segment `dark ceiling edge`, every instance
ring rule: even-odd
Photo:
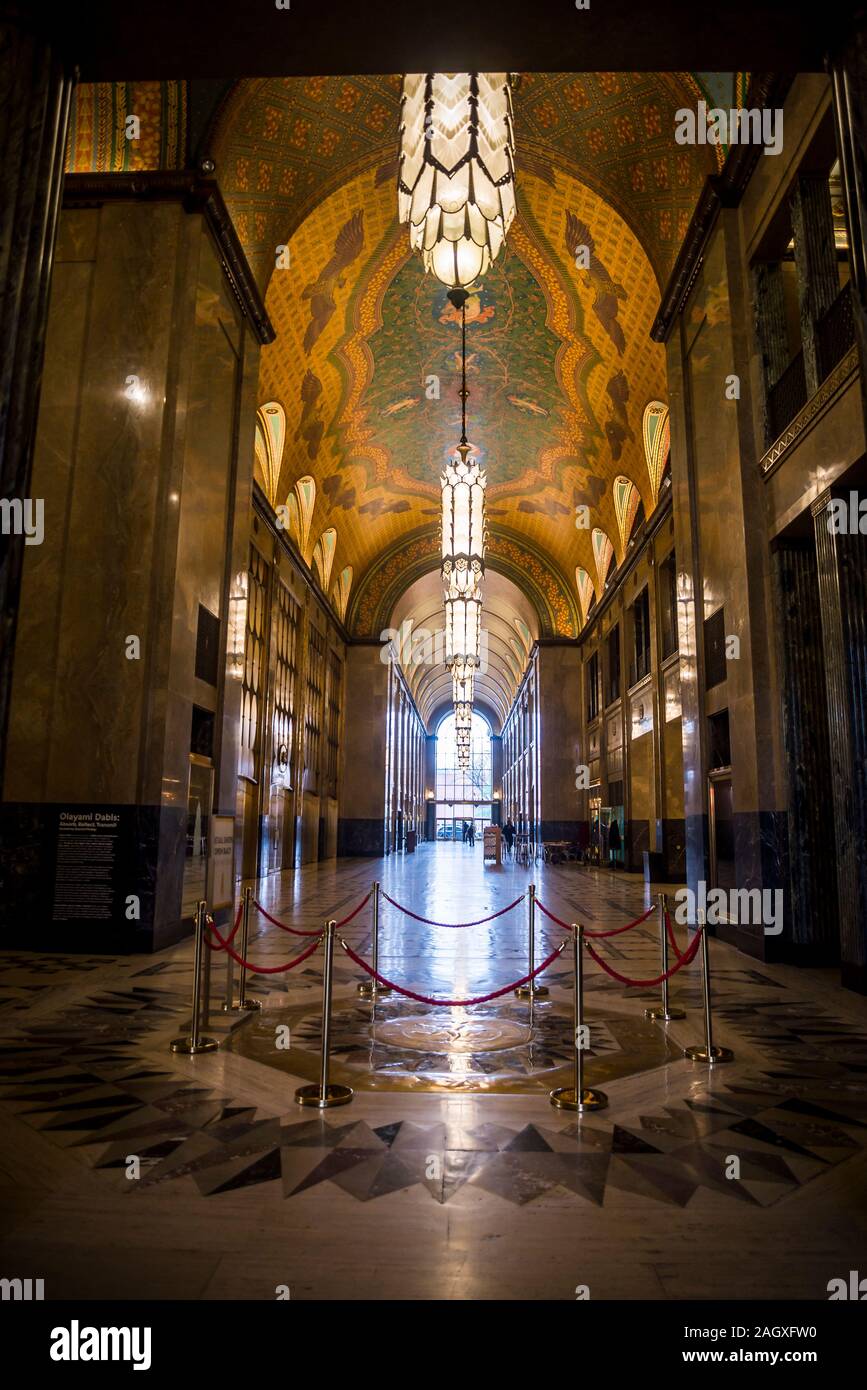
[[[845,20],[845,0],[825,0],[820,8],[790,0],[730,0],[725,6],[699,7],[694,0],[667,0],[659,5],[640,0],[605,0],[579,11],[572,0],[549,0],[530,8],[524,0],[473,0],[445,23],[436,7],[409,7],[404,0],[381,0],[375,7],[352,0],[331,0],[326,11],[318,0],[291,0],[291,7],[278,10],[273,0],[247,7],[230,0],[211,0],[205,9],[189,0],[150,0],[145,10],[111,0],[91,0],[83,7],[56,0],[27,5],[20,2],[8,8],[21,14],[68,60],[79,65],[83,81],[223,78],[227,73],[248,76],[354,75],[401,71],[476,69],[518,71],[760,70],[778,66],[803,71],[821,71],[827,32]]]
[[[666,341],[676,317],[688,296],[701,265],[705,246],[721,209],[737,207],[759,160],[762,156],[762,147],[757,145],[735,145],[730,150],[720,174],[708,176],[679,252],[650,333],[651,340],[661,343]],[[755,73],[751,79],[745,105],[749,108],[782,107],[796,74]]]
[[[186,212],[203,214],[220,254],[222,268],[244,315],[250,322],[259,343],[264,345],[274,341],[276,334],[217,182],[192,171],[134,171],[119,173],[83,173],[66,175],[63,187],[63,207],[93,207],[109,201],[138,200],[180,202]]]

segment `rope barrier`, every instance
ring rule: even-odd
[[[670,914],[666,908],[665,915],[665,926],[670,946],[678,960],[682,959],[682,954],[679,950],[672,924]]]
[[[487,995],[461,1000],[454,999],[446,1000],[423,995],[406,989],[389,980],[376,971],[341,939],[340,944],[350,959],[381,985],[417,1002],[444,1007],[464,1007],[489,1002],[511,992],[529,982],[547,968],[561,953],[567,944],[566,940],[559,946],[532,972],[519,980]]]
[[[621,927],[604,931],[593,931],[585,928],[585,937],[590,937],[598,939],[606,938],[618,935],[630,930],[646,921],[655,909],[652,905],[643,915]],[[571,924],[566,922],[559,918],[548,909],[544,905],[537,897],[535,902],[542,912],[558,925],[571,932]]]
[[[217,945],[209,939],[205,938],[206,944],[209,949],[219,951],[226,949],[234,939],[240,927],[243,914],[243,903],[239,904],[234,924],[223,945]]]
[[[473,921],[458,923],[445,923],[425,918],[402,905],[388,895],[385,891],[381,889],[381,896],[399,911],[419,922],[430,926],[452,929],[461,929],[487,923],[512,910],[523,901],[526,894],[522,894],[512,903],[487,917]]]
[[[299,956],[294,960],[283,965],[273,967],[257,966],[247,961],[233,950],[228,939],[222,938],[212,921],[208,926],[208,930],[216,936],[219,943],[219,949],[225,949],[234,961],[252,973],[261,975],[285,973],[300,964],[315,952],[325,933],[319,932],[316,940]]]
[[[624,985],[642,987],[653,987],[670,978],[686,965],[690,964],[696,955],[704,928],[702,927],[697,933],[687,951],[680,955],[676,964],[667,971],[652,979],[646,980],[636,980],[630,979],[620,974],[607,964],[596,952],[591,945],[587,945],[588,952],[597,964],[610,976]]]
[[[268,921],[282,930],[300,937],[310,937],[322,935],[319,929],[309,931],[297,929],[277,919],[268,912],[255,898],[252,903],[257,909]],[[336,929],[343,927],[353,920],[368,902],[372,894],[372,888],[352,912],[345,918],[336,924]]]

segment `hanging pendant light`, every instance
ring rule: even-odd
[[[474,693],[474,672],[471,672],[465,680],[460,680],[453,674],[452,686],[453,694],[453,703],[456,707],[458,704],[467,703],[472,708]]]
[[[400,221],[409,223],[411,246],[422,253],[425,268],[450,287],[468,286],[487,271],[500,250],[515,214],[514,134],[509,74],[504,73],[406,74],[401,105],[398,201]]]
[[[446,664],[453,676],[453,696],[457,696],[457,687],[472,679],[481,661],[481,581],[484,576],[486,475],[476,460],[469,458],[470,450],[466,434],[466,309],[467,291],[459,288],[449,291],[449,298],[462,315],[462,381],[460,394],[462,407],[462,433],[456,456],[446,467],[442,476],[442,576],[444,587]]]

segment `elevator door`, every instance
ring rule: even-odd
[[[710,774],[708,794],[709,815],[711,887],[728,890],[736,887],[735,860],[735,846],[731,773],[728,769]]]

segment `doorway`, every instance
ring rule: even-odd
[[[710,887],[723,889],[727,892],[736,887],[735,844],[731,769],[725,768],[710,773],[708,783],[710,870]]]

